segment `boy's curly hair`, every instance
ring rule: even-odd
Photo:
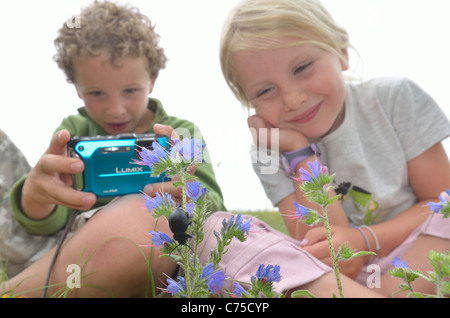
[[[119,59],[129,57],[143,57],[146,61],[151,79],[156,79],[160,69],[164,68],[167,60],[163,49],[158,46],[159,36],[155,31],[148,17],[140,13],[138,9],[124,5],[120,6],[107,1],[102,2],[96,1],[92,5],[83,9],[77,19],[77,28],[66,22],[60,30],[54,42],[57,52],[54,58],[58,65],[65,73],[69,83],[75,82],[74,62],[88,57],[105,55],[114,66]]]

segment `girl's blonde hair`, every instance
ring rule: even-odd
[[[125,6],[120,6],[107,1],[102,2],[96,1],[91,5],[83,9],[77,18],[77,26],[66,22],[59,31],[58,37],[54,41],[57,52],[54,58],[58,65],[65,73],[68,82],[73,83],[75,79],[74,62],[89,57],[105,55],[114,66],[121,58],[134,57],[144,57],[151,79],[156,79],[160,69],[164,68],[167,59],[162,48],[159,47],[159,35],[155,33],[151,21],[136,8]]]
[[[311,44],[344,58],[343,53],[349,46],[348,34],[344,29],[337,25],[322,4],[315,0],[244,0],[231,12],[225,23],[223,30],[220,49],[220,61],[223,74],[227,83],[240,102],[250,108],[251,104],[237,81],[233,58],[234,53],[243,50],[267,49],[278,48],[282,46],[278,39],[289,37],[299,41],[292,41],[292,45]]]

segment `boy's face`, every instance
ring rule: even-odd
[[[336,56],[315,46],[306,45],[263,50],[246,50],[235,53],[234,60],[238,82],[255,109],[256,114],[266,120],[272,127],[295,130],[310,138],[314,138],[324,136],[337,126],[342,118],[345,93],[345,89],[342,71],[347,69],[347,61],[343,61]],[[283,39],[287,44],[290,39]]]
[[[143,133],[148,131],[155,115],[147,108],[148,100],[148,95],[152,92],[154,81],[150,78],[146,64],[143,58],[125,58],[119,61],[120,67],[112,65],[108,59],[103,56],[97,57],[89,57],[83,60],[74,63],[75,73],[75,84],[79,97],[84,100],[87,112],[93,120],[105,130],[109,134],[113,135],[121,133]]]

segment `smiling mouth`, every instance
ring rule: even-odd
[[[300,115],[292,119],[291,122],[294,122],[298,124],[302,124],[306,123],[310,121],[316,116],[320,109],[322,104],[322,102],[320,102],[320,103],[313,107],[307,110],[307,111]]]

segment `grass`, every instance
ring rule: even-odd
[[[288,232],[284,222],[281,216],[278,211],[268,210],[257,210],[253,211],[231,211],[231,213],[235,213],[235,214],[239,213],[243,214],[250,215],[261,220],[269,225],[273,228],[283,233],[288,234]]]

